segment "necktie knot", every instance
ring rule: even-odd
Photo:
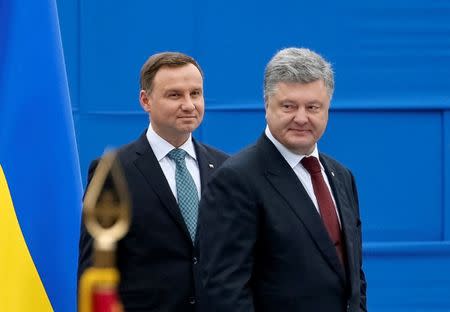
[[[309,156],[311,157],[304,157],[301,161],[301,163],[306,170],[312,175],[312,174],[316,174],[321,172],[321,167],[319,162],[317,158],[313,156]]]
[[[185,157],[187,153],[187,152],[182,149],[176,148],[177,149],[173,149],[168,153],[168,157],[178,163],[184,161]]]

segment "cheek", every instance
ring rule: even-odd
[[[319,119],[315,121],[314,126],[316,131],[316,135],[319,136],[321,136],[325,131],[327,124],[327,118],[324,117],[324,118]]]
[[[205,110],[204,103],[200,104],[202,105],[197,106],[197,111],[202,115],[203,115]]]
[[[204,115],[204,110],[197,110],[198,114],[198,118],[197,119],[198,123],[201,123],[203,121]]]
[[[205,110],[204,100],[201,100],[196,106],[196,108],[200,115],[203,115]]]
[[[281,127],[288,127],[295,118],[295,115],[291,114],[286,114],[282,113],[275,116],[276,123]]]
[[[180,105],[177,103],[171,102],[169,101],[164,104],[166,104],[163,109],[164,109],[164,113],[167,117],[168,118],[175,118],[177,115],[181,105]]]
[[[278,125],[282,123],[285,118],[281,112],[279,111],[269,107],[268,111],[267,109],[266,112],[266,119],[272,123],[274,125]]]

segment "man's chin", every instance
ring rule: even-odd
[[[182,125],[182,126],[178,128],[178,130],[180,133],[189,134],[195,131],[198,127],[198,125],[196,124],[191,124],[189,125]]]
[[[314,145],[316,144],[309,142],[301,142],[295,141],[293,142],[288,142],[289,145],[286,146],[287,148],[296,154],[303,155],[309,155],[314,149]]]
[[[181,119],[177,124],[180,129],[196,129],[199,125],[198,119],[191,118],[187,118],[185,119]]]

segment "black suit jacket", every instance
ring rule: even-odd
[[[346,246],[348,267],[344,270],[315,206],[295,173],[270,140],[264,134],[257,143],[228,160],[214,175],[202,197],[199,221],[202,225],[199,235],[200,248],[202,255],[202,272],[205,289],[211,303],[211,312],[301,312],[321,312],[366,311],[366,284],[362,266],[361,228],[356,187],[351,172],[332,159],[322,154],[320,160],[326,171],[340,215]]]
[[[207,312],[208,308],[204,304],[198,274],[198,250],[193,244],[176,200],[171,191],[169,185],[144,133],[138,140],[118,149],[118,159],[123,169],[130,193],[132,202],[132,222],[128,234],[118,243],[117,256],[117,265],[121,275],[119,293],[126,311],[152,311],[165,312],[198,311]],[[201,184],[203,189],[211,174],[227,158],[226,154],[194,140],[195,148],[200,172]],[[91,264],[92,239],[82,225],[80,243],[79,265],[78,276]],[[98,161],[94,161],[90,166],[88,181],[91,179]]]

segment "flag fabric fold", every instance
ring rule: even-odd
[[[76,276],[78,241],[82,188],[76,143],[55,0],[0,0],[0,277],[0,311],[10,312],[40,311],[76,311]]]

